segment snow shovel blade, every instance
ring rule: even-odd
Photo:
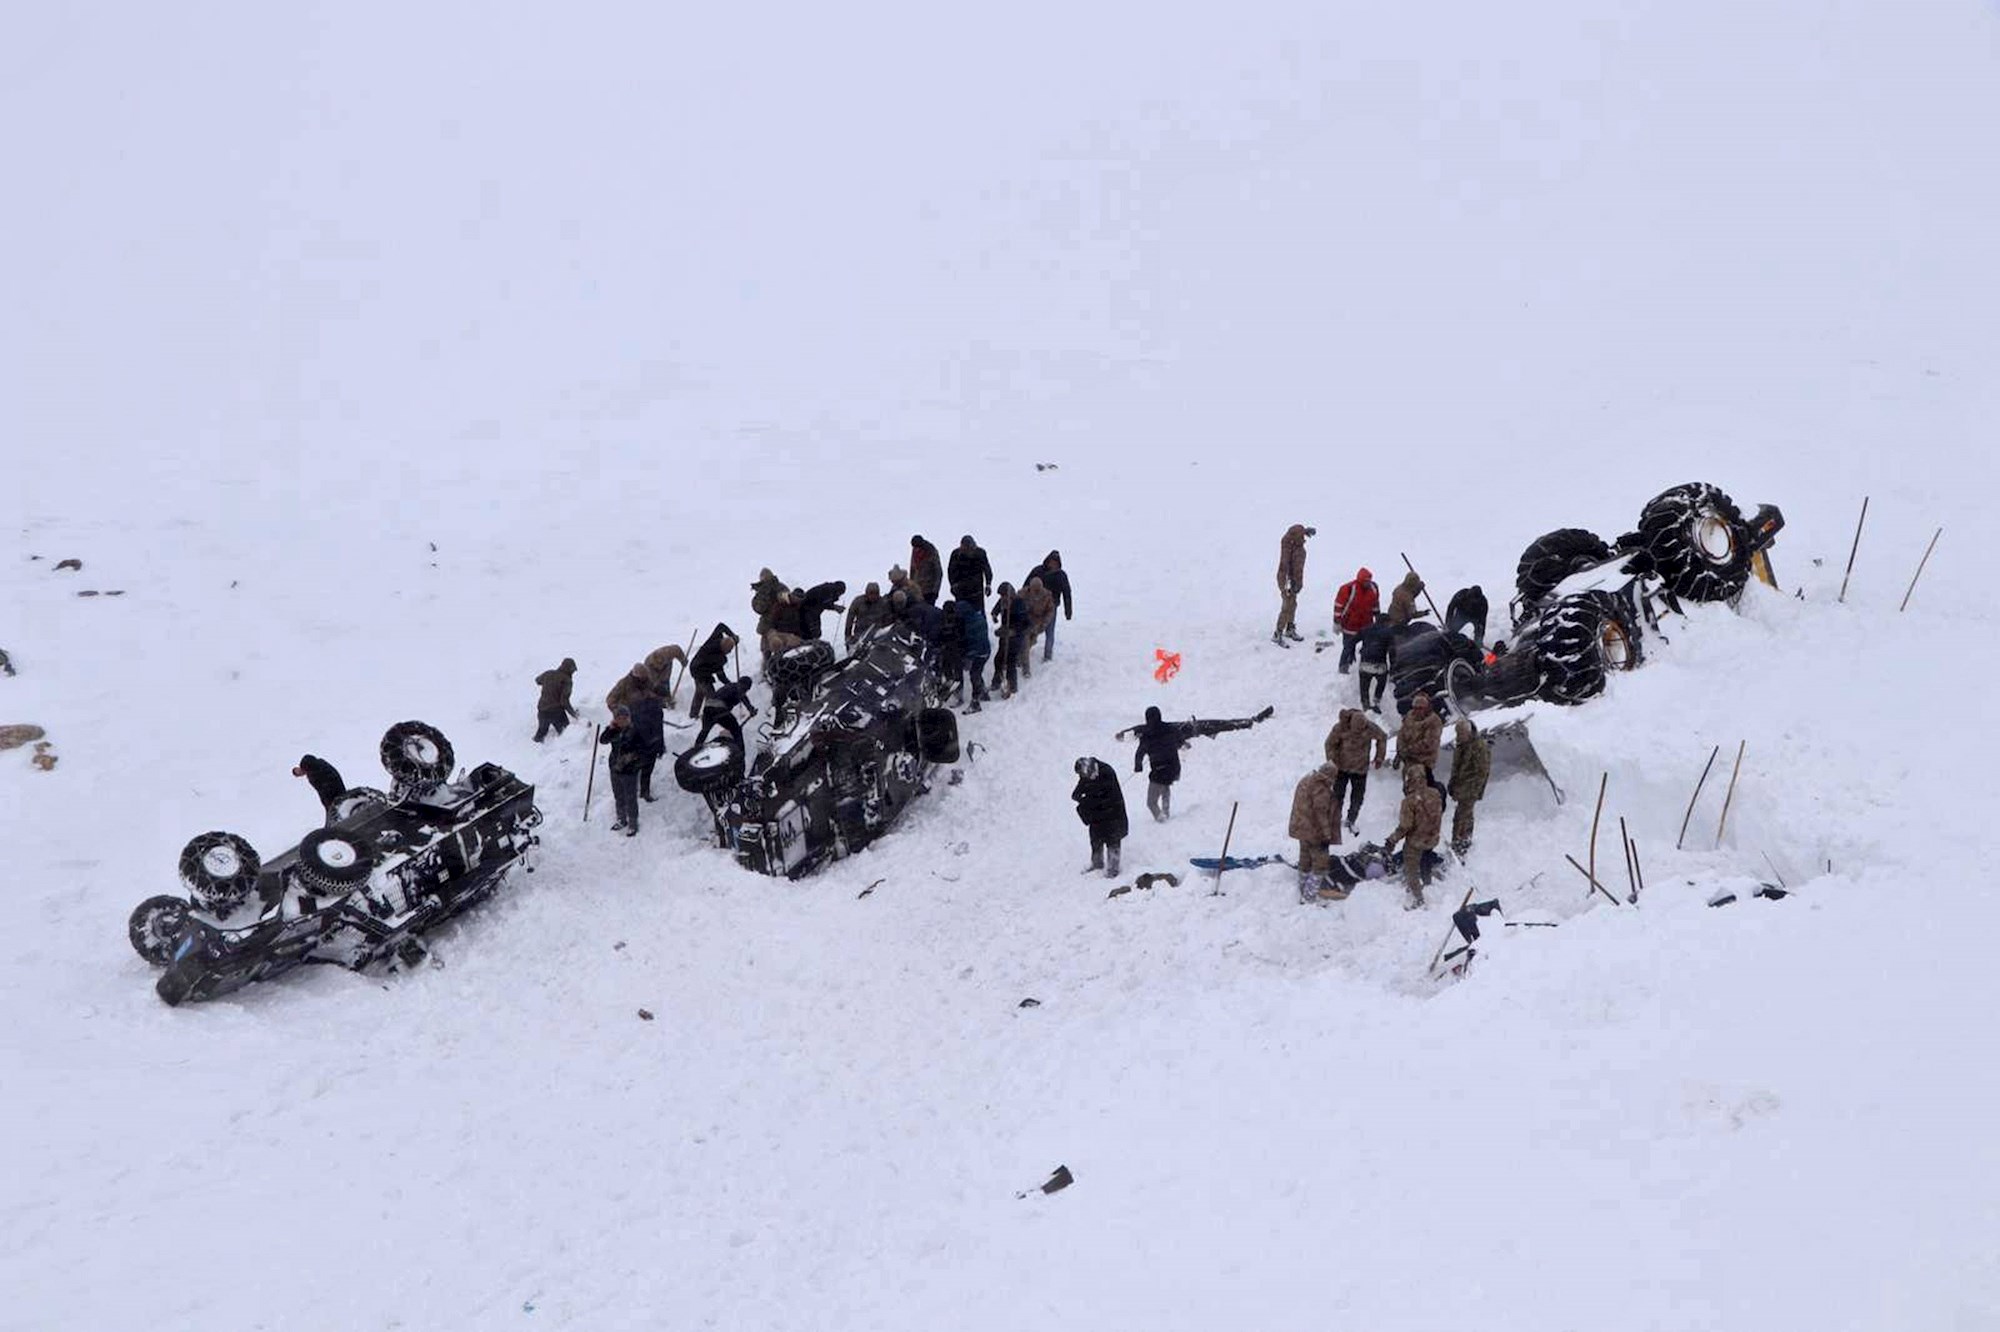
[[[1505,776],[1527,774],[1546,784],[1559,804],[1563,803],[1563,796],[1536,751],[1528,732],[1528,718],[1518,718],[1480,731],[1489,746],[1491,766],[1490,780],[1497,780]],[[1452,730],[1448,726],[1440,753],[1438,769],[1449,771],[1446,759],[1454,750]]]

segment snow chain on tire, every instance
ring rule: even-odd
[[[1611,559],[1616,553],[1601,537],[1587,530],[1571,528],[1549,532],[1529,545],[1517,564],[1516,588],[1521,605],[1530,608],[1538,607],[1559,584],[1576,572]]]
[[[298,846],[295,875],[303,887],[320,897],[340,897],[367,883],[374,867],[374,857],[370,849],[356,839],[337,829],[323,828],[308,833]]]
[[[244,901],[255,887],[261,866],[258,855],[246,840],[232,833],[213,831],[194,837],[184,848],[179,861],[179,876],[195,906],[212,914],[223,915],[232,911]]]
[[[1698,602],[1728,601],[1739,594],[1750,577],[1753,555],[1751,535],[1737,507],[1726,493],[1707,483],[1689,483],[1671,488],[1655,497],[1643,508],[1636,536],[1654,571],[1674,596]]]
[[[412,787],[429,787],[448,781],[455,761],[455,754],[450,743],[438,729],[420,721],[405,721],[390,727],[381,741],[380,755],[384,768],[397,784]]]
[[[162,967],[172,960],[172,950],[188,917],[189,903],[183,898],[164,895],[146,899],[132,912],[128,924],[128,936],[136,952],[149,963]]]
[[[1617,599],[1608,593],[1594,592],[1563,598],[1545,613],[1529,646],[1540,672],[1540,698],[1558,704],[1577,704],[1601,694],[1609,671],[1633,669],[1643,660],[1639,628],[1627,619]]]

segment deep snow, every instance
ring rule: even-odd
[[[1998,666],[1986,520],[2000,356],[1995,12],[1966,3],[1633,6],[1520,13],[1453,1],[1409,13],[1265,3],[1219,17],[1033,5],[974,19],[904,5],[790,14],[355,5],[25,15],[0,128],[16,184],[0,362],[9,468],[0,719],[48,726],[59,767],[0,754],[0,845],[17,908],[0,1043],[0,1327],[577,1327],[2000,1327],[1989,936],[1981,685]],[[1697,477],[1786,508],[1777,593],[1695,613],[1602,701],[1534,721],[1566,806],[1529,781],[1495,789],[1472,866],[1481,890],[1560,929],[1505,932],[1463,984],[1427,980],[1445,908],[1406,916],[1385,890],[1301,909],[1281,868],[1106,900],[1066,797],[1079,753],[1130,764],[1110,735],[1156,701],[1174,715],[1279,714],[1252,734],[1197,742],[1168,827],[1135,826],[1126,876],[1216,851],[1233,800],[1241,850],[1281,849],[1289,797],[1346,691],[1331,657],[1268,645],[1278,533],[1311,521],[1310,625],[1357,562],[1503,593],[1525,541],[1559,524],[1621,532],[1658,488]],[[1008,580],[1060,546],[1080,608],[1022,697],[966,722],[983,751],[876,850],[799,885],[747,876],[704,844],[700,807],[671,793],[632,843],[580,822],[588,733],[532,746],[533,673],[574,654],[589,708],[637,656],[745,609],[759,564],[798,582],[880,579],[910,534],[977,533]],[[309,748],[368,782],[381,729],[409,716],[537,782],[550,817],[538,871],[437,942],[443,968],[391,979],[316,971],[185,1012],[160,1006],[122,928],[192,834],[222,826],[274,852],[312,826],[315,804],[287,770]],[[1587,901],[1574,871],[1599,773],[1645,852],[1650,891],[1637,910]],[[1724,845],[1712,780],[1682,855],[1671,844],[1703,758],[1748,749]],[[1787,901],[1703,907],[1715,885],[1767,877],[1767,854],[1800,891]],[[1833,603],[1861,495],[1872,511],[1848,603]],[[1894,606],[1936,525],[1947,531],[1906,615]],[[1156,646],[1183,654],[1172,685],[1151,680]],[[1077,1186],[1016,1200],[1064,1162]],[[1394,807],[1378,786],[1363,825],[1379,836]]]

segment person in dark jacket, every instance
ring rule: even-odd
[[[846,584],[842,581],[830,581],[816,585],[804,592],[799,600],[797,634],[803,641],[819,641],[822,637],[822,617],[829,611],[837,613],[846,610],[840,599],[845,596]]]
[[[1018,689],[1020,663],[1025,647],[1031,615],[1027,602],[1014,589],[1011,584],[1002,583],[997,594],[992,615],[995,625],[995,645],[993,663],[993,685],[1002,700],[1010,699]]]
[[[972,697],[966,712],[973,713],[980,712],[982,703],[990,698],[984,680],[984,668],[992,650],[982,599],[953,601],[958,611],[961,630],[963,664],[971,685]]]
[[[303,755],[292,771],[294,776],[306,778],[322,804],[327,824],[334,821],[336,804],[347,789],[337,769],[328,761],[309,753]]]
[[[890,622],[893,617],[891,599],[883,595],[878,582],[868,582],[863,594],[852,601],[848,610],[843,639],[850,651],[858,640],[882,624]]]
[[[732,652],[737,645],[737,637],[726,623],[718,623],[689,662],[688,673],[694,680],[695,686],[688,716],[698,717],[706,695],[721,687],[726,680]]]
[[[946,600],[939,609],[940,616],[935,661],[935,677],[941,690],[954,700],[962,699],[966,644],[964,623],[960,614],[958,601]]]
[[[616,814],[611,830],[635,837],[638,829],[640,772],[645,763],[644,745],[632,724],[632,709],[622,705],[613,710],[610,724],[601,732],[601,739],[607,751],[607,760]]]
[[[1039,577],[1043,585],[1060,608],[1063,620],[1073,619],[1072,585],[1063,567],[1060,551],[1051,550],[1038,567],[1030,572],[1029,578]],[[1055,630],[1054,621],[1052,617],[1046,624],[1043,635],[1043,658],[1045,662],[1052,659]]]
[[[1473,643],[1483,648],[1488,616],[1488,602],[1480,586],[1474,585],[1455,592],[1447,604],[1445,632],[1450,635],[1470,626]]]
[[[933,606],[937,605],[944,576],[944,570],[939,549],[920,534],[914,534],[911,539],[911,553],[908,568],[910,580],[915,586],[918,599]]]
[[[638,770],[640,800],[651,802],[657,799],[652,793],[652,777],[658,759],[665,753],[664,720],[664,704],[661,695],[656,692],[649,692],[632,700],[628,706],[631,727],[642,755],[642,760]]]
[[[699,748],[707,741],[714,730],[721,729],[729,735],[740,751],[744,746],[742,728],[734,713],[738,707],[746,708],[746,718],[757,716],[757,709],[747,701],[755,682],[749,677],[745,676],[710,693],[704,700],[700,726],[692,748]]]
[[[1164,822],[1171,817],[1171,787],[1180,778],[1182,770],[1180,752],[1192,739],[1210,737],[1231,731],[1246,730],[1272,716],[1274,709],[1268,707],[1253,717],[1245,719],[1211,720],[1191,719],[1185,722],[1165,723],[1157,706],[1146,708],[1144,723],[1120,734],[1133,734],[1137,740],[1134,765],[1135,773],[1151,768],[1147,799],[1148,809],[1156,821]]]
[[[894,620],[908,627],[925,648],[928,659],[934,660],[942,638],[944,615],[936,605],[906,595],[903,604],[895,609]]]
[[[1090,870],[1102,869],[1108,878],[1118,877],[1122,841],[1129,833],[1128,815],[1118,775],[1110,765],[1086,756],[1075,761],[1074,768],[1079,778],[1072,794],[1078,816],[1088,829],[1091,851]]]
[[[1358,636],[1357,657],[1360,674],[1360,702],[1363,709],[1380,714],[1382,696],[1388,684],[1391,652],[1397,630],[1385,613],[1378,613],[1370,626]]]
[[[968,533],[963,538],[949,559],[947,578],[953,597],[963,602],[975,602],[982,608],[993,590],[993,576],[991,564],[985,552]]]
[[[573,705],[572,692],[577,663],[566,656],[559,666],[538,675],[534,681],[541,690],[537,708],[538,728],[533,737],[534,742],[542,743],[552,729],[558,736],[564,732],[569,721],[578,715]]]

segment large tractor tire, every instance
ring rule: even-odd
[[[381,741],[380,755],[384,768],[399,786],[420,788],[438,785],[448,780],[455,762],[455,755],[451,744],[438,729],[420,721],[405,721],[390,727]]]
[[[1635,668],[1642,660],[1640,629],[1628,619],[1617,598],[1606,593],[1592,592],[1564,598],[1544,613],[1531,642],[1515,650],[1531,651],[1540,674],[1539,695],[1547,701],[1565,705],[1581,703],[1602,693],[1608,674]]]
[[[1560,529],[1546,534],[1527,546],[1517,565],[1516,588],[1520,605],[1530,609],[1539,607],[1560,583],[1579,571],[1612,559],[1617,552],[1596,534],[1584,529]]]
[[[365,884],[373,871],[375,861],[371,850],[360,841],[337,829],[324,828],[308,833],[298,847],[295,873],[300,885],[313,895],[324,898],[342,897]]]
[[[725,736],[717,736],[696,748],[680,754],[675,760],[674,773],[677,785],[688,793],[704,797],[731,789],[743,780],[744,772],[744,757],[742,748]]]
[[[1749,579],[1757,546],[1751,529],[1728,494],[1707,483],[1689,483],[1671,488],[1652,499],[1642,511],[1636,536],[1652,570],[1676,598],[1698,602],[1728,601],[1739,594]]]
[[[128,935],[136,952],[149,963],[164,967],[171,959],[172,950],[188,917],[189,902],[176,896],[161,895],[144,900],[132,913],[128,923]]]
[[[183,850],[179,862],[180,878],[195,906],[210,914],[225,915],[239,907],[255,887],[261,866],[258,855],[246,840],[234,834],[216,831],[202,834],[192,839]]]

